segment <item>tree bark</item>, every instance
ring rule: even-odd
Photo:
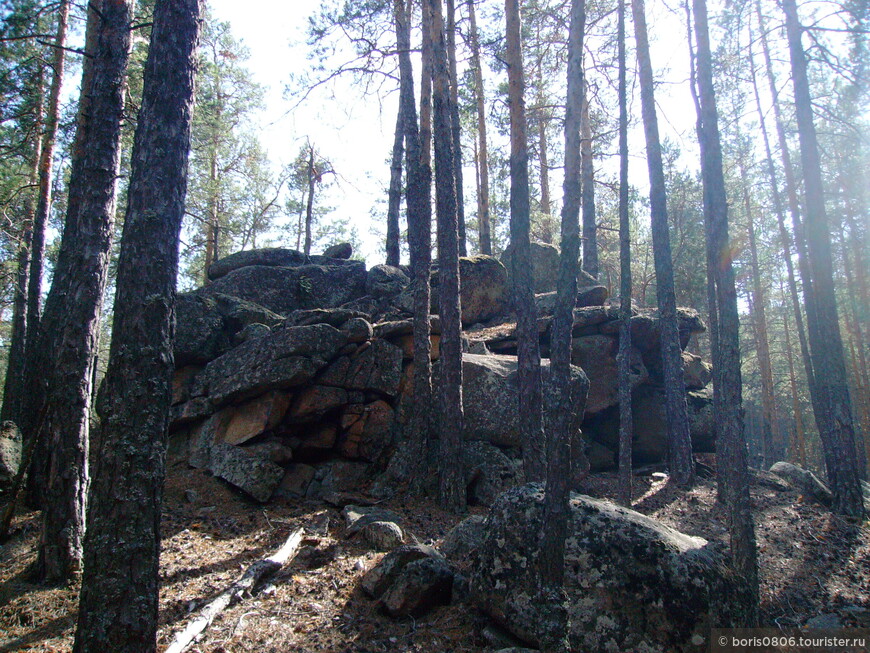
[[[582,246],[583,252],[583,269],[592,276],[597,278],[599,273],[596,217],[594,182],[594,167],[592,143],[592,135],[589,111],[589,97],[585,94],[581,117],[581,129],[582,133],[581,148],[582,206],[583,238]]]
[[[109,364],[98,407],[101,423],[96,452],[85,552],[85,561],[74,650],[78,653],[102,651],[155,651],[158,609],[158,583],[159,531],[173,360],[174,314],[179,235],[183,216],[198,40],[202,7],[200,0],[156,0],[151,40],[144,76],[143,97],[134,140],[127,210],[120,252]]]
[[[484,88],[480,50],[479,37],[474,6],[475,0],[467,0],[467,6],[469,11],[471,55],[471,65],[473,72],[477,117],[478,155],[479,186],[478,201],[478,216],[479,244],[481,253],[487,255],[493,255],[490,219],[489,191],[488,142],[486,130],[486,117]]]
[[[459,245],[459,256],[467,256],[467,245],[465,215],[463,179],[463,164],[461,144],[461,126],[459,114],[458,81],[458,76],[456,52],[456,12],[454,0],[446,0],[446,45],[449,68],[450,90],[450,110],[453,157],[453,163]]]
[[[668,428],[668,455],[671,477],[680,485],[687,486],[693,484],[694,476],[685,387],[679,338],[667,209],[665,183],[654,96],[654,82],[650,56],[643,0],[631,0],[637,46],[642,108],[650,183],[650,196],[653,248],[660,326],[666,413]]]
[[[793,358],[793,353],[787,312],[783,316],[783,326],[786,351],[789,373],[789,378],[792,401],[792,409],[795,432],[795,442],[797,446],[797,453],[796,460],[800,466],[807,468],[807,457],[803,414],[801,409]],[[781,286],[781,293],[785,302],[785,292]],[[792,459],[795,459],[794,451],[792,448]]]
[[[582,66],[583,34],[585,23],[585,1],[572,0],[569,38],[565,134],[565,172],[563,186],[564,194],[561,225],[561,250],[556,309],[554,315],[551,338],[551,381],[555,396],[554,423],[550,425],[547,441],[547,467],[544,529],[541,553],[542,581],[544,586],[556,590],[562,587],[564,575],[564,550],[569,515],[568,498],[571,476],[570,462],[572,457],[570,425],[571,403],[570,389],[571,331],[573,324],[573,309],[576,304],[578,263],[580,250],[581,156],[581,115],[584,96],[584,78]]]
[[[413,400],[405,436],[407,444],[404,449],[400,448],[390,464],[390,471],[400,483],[411,483],[414,490],[422,490],[428,471],[427,467],[433,411],[433,396],[431,379],[430,286],[431,256],[431,172],[428,155],[423,154],[414,96],[413,70],[410,55],[410,18],[404,0],[393,0],[393,11],[399,55],[400,77],[400,102],[402,106],[407,176],[406,200],[408,216],[408,237],[411,268],[413,301]]]
[[[519,0],[506,0],[508,84],[511,152],[510,157],[510,218],[512,279],[514,288],[514,304],[517,315],[518,370],[520,430],[523,446],[523,462],[526,481],[543,481],[546,474],[545,446],[542,419],[542,390],[539,341],[531,266],[529,178],[527,135],[524,95],[525,86],[523,70]]]
[[[621,504],[630,508],[632,501],[632,458],[633,428],[631,374],[631,331],[630,327],[632,292],[628,165],[628,127],[625,28],[625,0],[619,0],[617,35],[618,58],[619,148],[619,202],[620,272],[620,327],[619,348],[617,357],[618,369],[619,419],[618,496]]]
[[[705,209],[710,225],[707,247],[714,262],[715,305],[711,306],[711,313],[715,311],[718,326],[717,333],[718,367],[714,369],[714,381],[719,399],[716,407],[718,470],[728,480],[724,483],[729,522],[732,565],[745,584],[748,602],[745,608],[743,627],[754,627],[758,621],[759,591],[756,542],[750,504],[748,463],[743,418],[741,366],[739,334],[739,315],[734,273],[731,263],[728,229],[728,207],[725,186],[715,93],[713,83],[712,62],[705,0],[694,0],[693,6],[697,51],[697,75],[700,100],[699,131]]]
[[[80,569],[88,477],[88,437],[94,363],[103,293],[106,282],[115,206],[115,185],[120,157],[120,136],[124,105],[125,77],[130,41],[131,4],[106,2],[98,12],[91,10],[88,21],[97,21],[90,84],[82,93],[88,97],[87,116],[79,124],[74,155],[70,184],[80,192],[78,198],[69,202],[58,259],[35,346],[35,365],[28,369],[28,434],[38,440],[30,470],[33,490],[42,507],[42,532],[36,572],[43,581],[69,580]]]
[[[309,143],[308,180],[308,190],[305,220],[305,230],[304,253],[306,257],[311,255],[312,238],[313,204],[316,179],[315,160],[315,153],[313,147]]]
[[[39,162],[39,180],[37,204],[33,219],[30,252],[30,271],[28,280],[27,325],[26,340],[34,344],[38,336],[42,309],[41,304],[42,283],[45,251],[45,237],[52,198],[52,182],[54,157],[60,110],[60,95],[64,76],[66,35],[69,15],[69,0],[63,0],[59,6],[52,62],[52,79],[45,116]],[[30,362],[35,362],[34,353],[29,353]]]
[[[465,511],[466,498],[462,456],[462,437],[463,427],[461,327],[459,261],[459,246],[453,148],[450,109],[450,83],[441,0],[429,0],[431,22],[430,31],[433,58],[433,107],[434,127],[439,290],[439,315],[441,324],[439,393],[440,501],[445,508],[455,511]]]
[[[402,194],[402,159],[404,152],[404,137],[403,110],[400,102],[397,116],[392,154],[391,172],[388,199],[386,249],[386,265],[399,266],[400,262],[400,232],[399,217]]]
[[[783,0],[792,72],[805,193],[807,245],[817,312],[817,329],[809,332],[816,386],[819,396],[822,415],[815,414],[825,455],[829,481],[834,498],[833,509],[838,513],[859,518],[865,515],[855,450],[855,439],[834,284],[829,224],[826,212],[819,154],[808,79],[806,58],[801,42],[801,30],[795,0]]]

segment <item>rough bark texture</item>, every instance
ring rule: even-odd
[[[456,13],[454,0],[446,0],[446,43],[449,69],[450,91],[450,107],[451,129],[453,148],[453,163],[459,246],[460,256],[467,256],[467,247],[463,183],[461,139],[461,127],[459,111],[458,80],[456,49]]]
[[[568,502],[572,476],[571,464],[572,454],[583,453],[571,451],[570,390],[571,339],[574,306],[576,302],[580,233],[579,215],[581,196],[581,151],[580,134],[585,82],[582,67],[583,37],[585,22],[585,0],[572,0],[569,35],[565,132],[565,175],[563,187],[564,194],[561,227],[561,252],[556,306],[551,334],[551,382],[555,392],[555,418],[548,428],[546,489],[544,501],[544,523],[541,547],[541,578],[546,600],[558,601],[553,610],[553,625],[546,629],[552,642],[547,645],[555,649],[565,648],[563,640],[567,631],[567,615],[563,601],[558,600],[563,589],[565,548],[570,514]]]
[[[411,269],[414,318],[413,323],[413,399],[406,435],[407,445],[391,461],[390,470],[401,483],[409,483],[419,489],[424,485],[432,417],[432,404],[430,319],[431,215],[431,171],[428,158],[423,155],[414,96],[413,72],[410,54],[410,23],[404,0],[394,0],[393,9],[399,55],[400,77],[400,101],[402,108],[406,148],[408,235]]]
[[[461,453],[463,424],[462,397],[462,367],[458,228],[450,106],[449,71],[442,15],[441,0],[429,0],[431,19],[430,31],[433,57],[433,109],[435,141],[436,202],[439,280],[439,315],[441,323],[440,357],[439,412],[440,499],[443,507],[461,512],[467,506]]]
[[[834,497],[834,511],[859,518],[864,512],[855,448],[855,442],[849,394],[833,277],[830,230],[825,207],[820,161],[807,73],[806,57],[801,42],[801,29],[795,0],[783,0],[792,72],[805,193],[807,245],[817,312],[817,329],[810,328],[809,332],[816,386],[820,404],[816,412],[816,419],[825,455],[829,481]]]
[[[305,219],[305,230],[304,253],[307,257],[311,255],[312,238],[313,204],[316,179],[315,162],[315,154],[313,146],[309,144],[308,177],[308,190]]]
[[[599,272],[596,217],[594,183],[594,168],[591,125],[589,113],[589,98],[584,96],[584,103],[581,116],[581,129],[582,133],[581,146],[582,204],[583,241],[582,246],[583,250],[582,269],[597,279]]]
[[[45,581],[67,580],[80,569],[88,477],[88,435],[93,376],[101,306],[107,275],[115,206],[115,184],[120,157],[120,134],[124,108],[125,76],[130,43],[131,4],[107,2],[100,10],[101,18],[92,10],[88,21],[95,21],[96,43],[93,56],[90,85],[82,94],[88,96],[88,117],[80,122],[76,142],[83,146],[75,151],[70,184],[78,189],[78,201],[70,201],[53,280],[35,344],[35,366],[28,370],[27,433],[36,439],[34,458],[30,467],[32,495],[42,506],[42,534],[36,572]]]
[[[628,127],[625,32],[625,1],[620,0],[618,8],[617,43],[618,50],[619,140],[620,173],[619,182],[619,203],[618,207],[620,246],[620,331],[618,359],[619,414],[618,493],[620,503],[630,508],[632,497],[632,454],[633,422],[631,402],[631,304],[632,292],[628,165],[628,144],[627,137]]]
[[[478,164],[479,186],[477,202],[478,206],[478,224],[480,253],[487,255],[492,255],[492,242],[489,209],[489,179],[488,156],[488,142],[486,130],[486,109],[479,38],[474,5],[476,0],[466,0],[469,14],[471,59],[471,65],[473,73],[477,118]]]
[[[38,337],[41,314],[41,300],[46,230],[52,199],[52,183],[54,156],[60,109],[60,98],[65,66],[65,48],[70,4],[68,0],[64,0],[59,7],[54,51],[51,65],[53,72],[45,116],[39,160],[38,181],[38,194],[35,213],[33,217],[30,253],[30,271],[28,280],[27,323],[27,337],[31,343],[35,343]],[[30,361],[35,362],[34,354],[29,354]]]
[[[545,448],[542,421],[542,398],[539,344],[531,262],[530,225],[529,173],[523,75],[519,0],[506,0],[508,83],[511,141],[510,168],[510,226],[512,255],[511,259],[515,309],[517,314],[517,328],[521,431],[523,435],[523,464],[527,482],[544,480],[546,472]]]
[[[402,194],[402,159],[404,152],[404,139],[403,108],[400,102],[396,123],[392,156],[390,182],[388,194],[387,228],[386,241],[386,264],[397,267],[400,263],[400,231],[399,218]]]
[[[654,82],[650,56],[643,0],[631,0],[637,46],[642,108],[650,182],[651,219],[658,308],[660,313],[662,358],[668,428],[669,462],[671,476],[680,485],[691,485],[694,476],[684,379],[677,321],[673,271],[669,233],[664,175],[654,96]]]
[[[174,310],[178,257],[178,240],[183,216],[198,37],[202,6],[199,0],[157,0],[155,7],[151,44],[145,68],[142,106],[135,135],[127,210],[119,260],[114,327],[107,374],[98,407],[102,422],[97,442],[85,554],[85,562],[74,651],[79,653],[102,651],[156,651],[159,531],[173,360]]]
[[[699,129],[705,209],[710,225],[708,246],[715,261],[714,275],[717,325],[718,366],[714,369],[714,381],[718,394],[716,409],[718,467],[721,475],[727,475],[725,498],[728,511],[732,564],[744,582],[748,601],[745,627],[753,627],[757,624],[759,593],[756,544],[750,504],[747,450],[743,427],[742,389],[738,306],[728,233],[728,211],[718,126],[718,115],[713,84],[712,63],[705,0],[694,0],[693,7],[698,56],[697,61],[698,84],[700,99]]]

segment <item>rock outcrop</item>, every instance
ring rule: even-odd
[[[410,405],[413,344],[409,279],[404,268],[379,265],[367,271],[362,262],[345,259],[346,247],[309,258],[294,250],[271,249],[236,253],[212,265],[210,285],[178,296],[175,371],[170,428],[174,452],[187,452],[191,465],[211,471],[262,502],[276,492],[289,497],[359,490],[386,468],[402,433],[405,406]],[[521,481],[522,444],[519,433],[515,326],[511,320],[507,269],[493,257],[475,256],[461,260],[463,321],[466,327],[463,358],[467,493],[471,502],[488,505],[503,491]],[[585,276],[574,313],[571,386],[574,428],[583,431],[593,469],[614,465],[616,446],[618,317],[615,308],[603,305],[607,290]],[[656,311],[638,310],[632,319],[632,364],[636,423],[635,462],[662,461],[666,452]],[[708,366],[696,356],[684,352],[695,447],[702,451],[713,450]],[[537,246],[536,281],[545,292],[537,296],[539,336],[543,355],[548,357],[553,305],[553,247]],[[704,327],[696,312],[680,308],[680,326],[684,344]],[[431,318],[434,379],[437,386],[440,327],[437,315]],[[549,360],[543,359],[545,420],[550,419]],[[384,541],[393,541],[395,534],[381,528]],[[437,269],[432,280],[437,295]]]
[[[742,604],[738,584],[729,578],[724,561],[708,547],[703,539],[682,534],[650,518],[608,502],[572,494],[570,529],[565,552],[565,585],[569,623],[568,640],[572,651],[640,651],[657,652],[708,651],[710,627],[731,627],[741,616]],[[524,485],[504,493],[493,506],[484,526],[486,534],[477,552],[471,579],[472,602],[510,632],[527,643],[539,646],[549,616],[538,592],[536,565],[538,535],[543,525],[543,491],[539,485]]]

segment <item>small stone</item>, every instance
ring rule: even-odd
[[[361,531],[361,537],[379,551],[389,551],[404,543],[404,534],[401,529],[396,523],[389,521],[375,521],[366,525]]]
[[[388,614],[392,616],[420,616],[436,606],[450,604],[453,581],[453,573],[447,563],[441,558],[427,557],[410,563],[400,573],[393,584],[381,598],[381,602]]]
[[[805,624],[805,628],[818,629],[838,629],[843,628],[843,623],[837,614],[829,613],[818,615],[808,620]]]
[[[185,500],[189,503],[194,503],[197,501],[198,495],[196,491],[192,489],[187,489],[184,493]]]

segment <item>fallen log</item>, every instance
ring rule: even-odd
[[[279,569],[296,555],[302,541],[304,529],[298,527],[290,535],[281,547],[271,556],[253,563],[242,576],[202,609],[199,615],[185,627],[183,631],[178,633],[164,653],[182,653],[194,640],[201,633],[209,626],[217,615],[229,606],[240,599],[243,593],[251,589],[260,582],[276,573]]]

